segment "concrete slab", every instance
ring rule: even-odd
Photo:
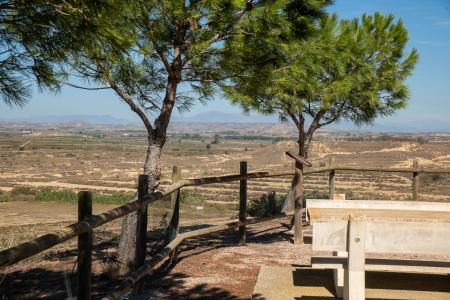
[[[334,284],[331,270],[313,270],[307,269],[307,273],[302,269],[297,269],[289,267],[262,266],[254,290],[252,300],[279,300],[308,299],[306,297],[322,297],[325,299],[334,299]]]
[[[297,269],[290,267],[280,267],[262,266],[253,293],[252,299],[257,300],[326,300],[335,299],[333,276],[332,270],[323,270]],[[396,273],[366,272],[366,299],[425,300],[450,300],[450,277],[446,275],[401,274]]]

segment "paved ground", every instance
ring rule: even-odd
[[[334,290],[333,275],[331,270],[294,269],[289,267],[271,267],[263,266],[258,277],[253,296],[253,300],[287,300],[298,299],[323,300],[336,299]],[[431,275],[409,274],[366,272],[366,299],[391,299],[402,300],[406,299],[427,300],[446,300],[450,299],[450,281],[448,275]],[[272,284],[276,281],[276,285]]]

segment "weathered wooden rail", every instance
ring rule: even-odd
[[[135,292],[139,292],[139,282],[145,276],[153,273],[158,265],[168,259],[175,250],[184,240],[214,233],[232,228],[239,228],[239,244],[245,245],[246,225],[258,223],[281,217],[292,216],[292,213],[281,214],[266,218],[248,218],[246,213],[247,201],[247,180],[275,177],[294,176],[296,172],[263,172],[247,173],[247,162],[241,162],[241,170],[240,174],[192,179],[180,179],[180,169],[174,169],[173,183],[163,192],[148,193],[148,176],[140,175],[138,181],[138,192],[133,201],[98,215],[92,215],[92,194],[88,192],[79,192],[79,200],[78,221],[60,230],[53,231],[29,241],[0,252],[0,271],[6,267],[14,264],[73,238],[78,236],[78,262],[77,266],[78,299],[90,299],[90,281],[92,249],[92,235],[93,229],[133,212],[137,212],[138,218],[134,271],[129,274],[115,291],[103,299],[119,299],[128,293],[133,288]],[[227,222],[214,226],[189,232],[178,234],[179,202],[180,188],[227,182],[240,181],[240,200],[239,219]],[[169,228],[170,233],[167,246],[149,261],[145,264],[147,223],[147,210],[148,204],[164,198],[171,195],[172,208],[173,212]],[[428,169],[419,167],[418,163],[414,163],[413,169],[403,168],[389,168],[349,166],[336,164],[332,160],[330,166],[306,169],[302,174],[329,173],[329,193],[331,198],[335,191],[335,181],[336,171],[386,172],[407,173],[413,173],[413,192],[416,201],[418,197],[419,173],[439,173],[450,174],[450,169]]]

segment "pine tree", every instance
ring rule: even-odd
[[[407,105],[408,91],[405,80],[411,73],[418,59],[417,50],[405,51],[408,36],[407,31],[401,20],[395,22],[392,15],[384,16],[376,12],[373,16],[363,15],[361,19],[339,21],[336,15],[323,17],[317,25],[315,33],[307,39],[281,39],[273,35],[266,39],[258,49],[243,48],[244,41],[237,39],[228,41],[229,54],[241,58],[230,64],[228,60],[223,65],[231,74],[240,74],[231,78],[223,88],[225,93],[232,102],[240,105],[246,110],[254,110],[269,114],[277,113],[283,119],[291,119],[298,130],[299,155],[308,156],[310,143],[316,130],[339,120],[348,120],[359,125],[373,122],[378,116],[388,116]],[[311,124],[306,124],[309,119]]]
[[[8,0],[0,2],[0,96],[6,104],[20,106],[26,103],[31,95],[31,86],[35,83],[41,88],[48,88],[52,91],[57,91],[68,74],[60,67],[66,63],[70,52],[89,48],[94,40],[108,39],[115,48],[121,47],[121,41],[114,32],[118,29],[112,24],[123,11],[123,5],[115,1],[105,0],[94,1],[84,0],[69,0],[65,1],[53,0],[36,0],[32,1],[24,0]]]
[[[241,0],[175,1],[136,0],[131,2],[135,5],[133,20],[128,24],[136,29],[132,34],[134,41],[125,53],[110,52],[107,45],[99,45],[95,51],[78,52],[73,58],[72,67],[89,80],[94,80],[94,84],[104,84],[114,90],[117,94],[142,121],[148,133],[148,144],[147,155],[144,165],[144,173],[149,175],[150,190],[158,189],[161,173],[161,154],[166,141],[167,130],[174,108],[182,111],[189,110],[192,105],[198,101],[202,103],[211,100],[216,90],[217,85],[226,80],[229,75],[224,73],[219,63],[224,55],[223,43],[234,36],[242,36],[255,19],[266,20],[266,26],[280,26],[278,19],[282,19],[287,5],[298,12],[294,18],[306,26],[315,18],[315,4],[328,2],[320,0],[286,1],[282,0],[266,1]],[[132,264],[134,254],[135,224],[136,216],[133,214],[124,219],[119,249],[119,257],[122,273],[127,272]]]
[[[240,104],[246,111],[253,110],[268,114],[277,113],[282,120],[291,119],[298,130],[298,154],[308,158],[310,144],[316,130],[339,120],[348,120],[358,124],[371,123],[376,117],[389,115],[406,105],[408,91],[404,81],[412,72],[418,57],[416,50],[406,53],[405,48],[408,38],[407,31],[401,21],[395,22],[393,15],[385,16],[377,13],[373,16],[363,15],[361,20],[339,21],[335,15],[322,17],[316,28],[315,33],[304,39],[298,36],[295,19],[287,18],[291,25],[281,32],[267,30],[263,32],[264,38],[255,44],[254,37],[248,38],[236,37],[227,41],[225,58],[222,64],[224,70],[233,75],[223,87],[224,92],[233,103]],[[303,243],[301,235],[301,216],[303,181],[303,165],[297,161],[291,191],[286,201],[286,207],[295,202],[295,244]],[[234,56],[233,60],[225,59]]]

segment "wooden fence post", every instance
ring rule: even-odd
[[[137,211],[136,241],[135,248],[135,256],[134,271],[144,265],[146,253],[147,235],[148,209],[148,207],[144,199],[144,198],[148,193],[148,175],[139,175],[138,180],[138,197],[137,201],[143,202],[141,206]],[[133,290],[134,293],[139,293],[141,290],[142,284],[138,283]]]
[[[91,271],[92,259],[93,237],[93,233],[91,229],[90,231],[82,234],[78,236],[78,247],[77,270],[77,300],[91,300]],[[92,193],[88,191],[80,191],[78,194],[78,221],[82,221],[88,219],[92,216]]]
[[[246,225],[242,223],[246,221],[247,209],[247,179],[241,179],[240,182],[240,191],[239,214],[239,220],[241,223],[239,226],[239,245],[245,245],[246,241]],[[240,164],[240,175],[247,175],[247,162],[245,161],[241,161]]]
[[[269,200],[271,211],[271,215],[274,216],[277,214],[276,207],[276,193],[275,191],[271,191],[268,196],[269,197],[268,201]]]
[[[302,221],[303,215],[302,211],[303,201],[303,170],[304,166],[301,162],[295,161],[295,175],[294,179],[295,183],[294,188],[294,201],[295,206],[294,219],[294,244],[299,245],[303,245],[303,233],[302,228],[303,226]]]
[[[418,173],[419,167],[419,162],[418,160],[414,160],[413,163],[413,171],[414,169],[413,176],[413,200],[416,201],[418,200],[419,196],[419,171]]]
[[[335,171],[334,169],[329,172],[329,199],[334,199],[335,189]],[[334,158],[332,155],[329,159],[329,167],[332,167],[334,164]]]
[[[174,240],[178,234],[179,230],[179,214],[180,204],[181,188],[175,192],[171,194],[171,209],[172,213],[169,225],[167,229],[166,240],[167,244]],[[172,177],[172,184],[178,182],[181,178],[181,169],[177,166],[173,166]]]

